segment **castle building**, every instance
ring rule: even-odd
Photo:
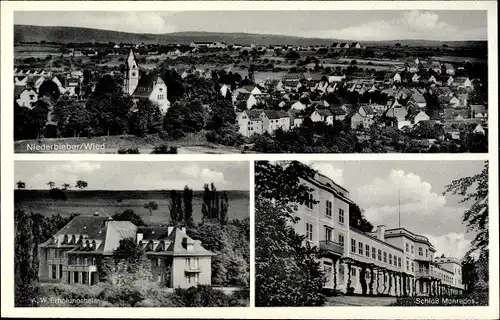
[[[461,294],[463,289],[460,260],[452,258],[435,258],[435,248],[428,238],[414,233],[404,228],[386,229],[384,225],[379,225],[374,232],[366,233],[349,226],[349,206],[354,203],[349,198],[349,191],[318,172],[313,177],[304,177],[299,180],[308,187],[313,189],[305,203],[299,204],[295,216],[301,219],[293,226],[297,233],[304,235],[311,245],[319,247],[321,253],[320,262],[326,277],[324,288],[347,294],[402,296],[437,296],[445,294]]]
[[[138,61],[132,49],[131,48],[125,62],[124,81],[123,88],[124,92],[132,96],[136,101],[140,99],[148,99],[160,107],[162,114],[165,114],[170,106],[167,96],[167,87],[163,79],[159,76],[155,74],[141,72],[138,63]]]
[[[74,218],[48,240],[39,246],[39,282],[46,282],[94,285],[104,279],[99,267],[101,260],[113,255],[114,250],[118,248],[120,241],[128,238],[133,239],[144,252],[147,259],[151,261],[153,280],[168,287],[178,287],[185,288],[201,284],[211,285],[211,259],[214,253],[204,249],[201,242],[193,239],[186,234],[185,228],[165,227],[138,227],[128,221],[115,221],[107,217],[82,215]]]

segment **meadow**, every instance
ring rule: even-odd
[[[60,200],[55,201],[50,198],[48,190],[16,190],[16,198],[21,200],[16,203],[16,206],[21,207],[28,211],[48,216],[55,214],[66,216],[73,214],[91,215],[97,213],[102,216],[110,216],[128,209],[133,210],[136,214],[140,215],[146,224],[165,224],[169,222],[169,212],[170,190],[136,191],[96,190],[70,191],[65,191],[68,198],[65,202]],[[243,219],[249,217],[249,191],[234,191],[227,191],[229,205],[228,212],[229,219]],[[202,199],[203,191],[195,190],[193,197],[193,219],[197,222],[201,221],[202,216],[201,209],[203,201]],[[155,201],[158,205],[158,210],[152,212],[152,214],[142,206],[151,201]]]

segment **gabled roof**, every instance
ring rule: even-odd
[[[319,113],[322,117],[328,117],[333,116],[333,113],[329,110],[331,109],[325,108],[317,108],[315,111]]]
[[[487,111],[487,109],[485,105],[471,105],[471,110],[472,110],[476,113],[486,113]]]
[[[263,110],[259,109],[252,109],[250,110],[246,110],[245,112],[251,121],[261,121],[260,114],[261,114]]]
[[[134,97],[145,98],[149,98],[153,90],[153,87],[155,83],[164,83],[162,79],[158,76],[154,74],[143,74],[140,78],[137,86],[133,94]]]
[[[290,114],[285,111],[277,110],[279,111],[273,110],[264,110],[265,115],[270,119],[276,119],[285,118],[289,118],[290,116]]]
[[[411,100],[417,103],[426,103],[425,97],[422,94],[418,93],[413,93],[411,97]]]

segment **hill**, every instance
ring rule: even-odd
[[[324,45],[328,46],[335,42],[354,42],[354,40],[325,39],[323,38],[309,38],[269,34],[231,33],[199,32],[181,32],[162,34],[151,34],[122,32],[89,28],[49,26],[14,25],[14,42],[37,42],[76,43],[95,42],[104,43],[108,42],[121,43],[157,43],[164,44],[173,43],[188,44],[194,41],[208,41],[212,42],[219,41],[231,44],[280,45]],[[399,43],[403,46],[440,47],[445,42],[449,47],[487,47],[487,41],[445,41],[447,42],[426,40],[392,40],[390,41],[362,41],[362,45],[371,46],[394,46],[395,43]]]

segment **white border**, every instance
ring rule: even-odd
[[[2,174],[1,257],[2,264],[1,309],[2,316],[21,317],[108,317],[125,318],[129,317],[196,318],[206,317],[213,318],[328,318],[415,319],[420,318],[431,319],[499,319],[498,294],[498,246],[490,245],[490,307],[361,307],[276,308],[90,308],[75,312],[73,308],[13,308],[13,184],[13,160],[57,160],[142,161],[215,161],[267,159],[271,160],[286,159],[325,161],[416,160],[423,161],[456,160],[490,160],[490,239],[492,244],[498,243],[498,114],[498,78],[497,3],[493,1],[438,1],[434,2],[370,1],[327,2],[319,1],[287,1],[283,2],[273,1],[228,1],[144,2],[139,5],[136,1],[125,2],[97,1],[65,2],[9,2],[3,1],[1,5],[1,68],[2,72],[1,83],[2,92],[1,99]],[[489,131],[489,154],[363,154],[298,154],[268,155],[264,154],[246,155],[179,155],[175,156],[157,155],[105,155],[87,154],[83,155],[69,154],[13,154],[13,100],[12,96],[13,88],[12,76],[13,64],[13,10],[56,11],[90,11],[122,11],[243,10],[393,10],[397,9],[444,10],[488,10],[489,68]],[[254,256],[254,227],[251,223],[251,261]],[[253,222],[253,198],[250,198],[251,222]],[[253,196],[253,166],[251,166],[251,194]],[[252,265],[250,278],[254,280],[254,270]],[[253,286],[251,292],[251,306],[253,301]]]

